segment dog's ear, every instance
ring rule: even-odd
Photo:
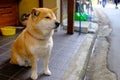
[[[58,10],[58,8],[56,7],[54,8],[52,8],[53,13],[54,12]]]
[[[35,16],[39,16],[40,12],[36,9],[38,8],[33,8],[31,12],[32,15]]]

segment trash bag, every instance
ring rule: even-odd
[[[81,15],[79,12],[75,12],[74,17],[75,21],[80,21],[80,20],[82,21],[86,21],[88,16],[89,15],[85,13],[81,13]]]

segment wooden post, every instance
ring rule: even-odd
[[[68,16],[68,23],[67,21],[68,25],[67,30],[67,34],[73,34],[74,32],[74,0],[67,0],[68,2],[67,14]]]
[[[39,6],[40,8],[43,7],[43,0],[39,0]]]
[[[60,0],[60,22],[63,27],[63,5],[62,7],[63,3],[63,0]]]

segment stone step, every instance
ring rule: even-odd
[[[92,29],[92,32],[96,32],[96,31],[98,27],[99,26],[95,23],[93,23],[89,21],[81,21],[81,31],[82,33],[86,33],[91,32]],[[74,21],[74,29],[75,31],[79,31],[80,23],[79,21]],[[67,20],[66,18],[63,22],[63,28],[66,29],[67,29]],[[90,31],[89,32],[89,30],[90,30]]]

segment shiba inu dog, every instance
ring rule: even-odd
[[[33,8],[27,22],[27,26],[26,27],[23,31],[17,38],[13,44],[11,52],[12,52],[10,62],[12,64],[14,64],[22,66],[31,66],[32,70],[31,78],[35,80],[38,76],[37,71],[37,59],[40,57],[44,58],[43,59],[44,73],[47,75],[51,75],[51,73],[48,67],[49,59],[51,54],[52,46],[53,48],[53,43],[52,36],[54,32],[54,29],[58,27],[59,26],[59,22],[56,19],[54,12],[55,10],[56,12],[57,8],[50,9],[46,8]]]

